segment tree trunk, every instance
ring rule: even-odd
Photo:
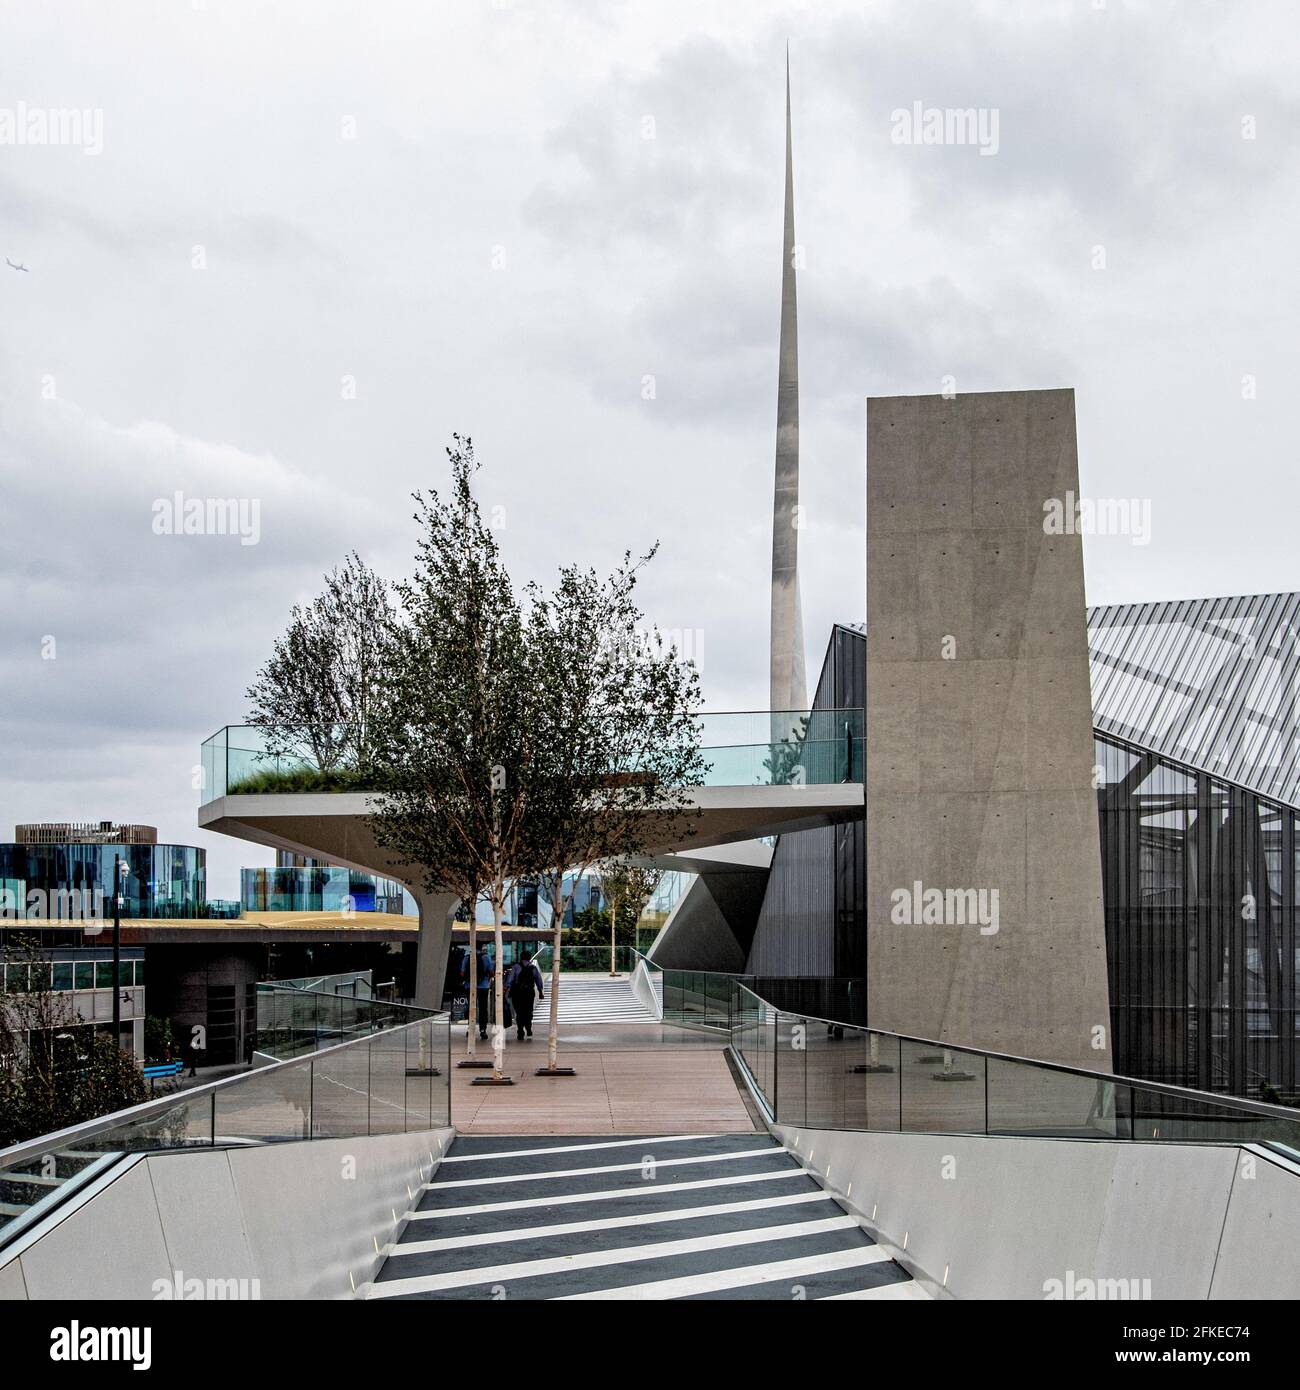
[[[492,903],[494,923],[494,985],[495,1017],[492,1036],[494,1063],[494,1080],[502,1079],[505,1038],[504,1015],[504,1002],[503,935],[504,897],[502,891],[494,891]]]
[[[614,895],[611,899],[610,957],[610,975],[612,979],[617,973],[615,966],[616,956],[616,930],[618,897]]]
[[[562,883],[562,872],[559,881],[561,885],[558,894],[553,894],[552,905],[554,914],[548,1035],[548,1067],[553,1070],[558,1066],[558,994],[560,969],[561,937],[565,905]]]
[[[476,1003],[477,991],[476,905],[476,899],[470,906],[469,931],[469,961],[467,1019],[467,1057],[472,1061],[476,1055],[477,1007]]]

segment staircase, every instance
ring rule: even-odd
[[[633,995],[628,975],[613,977],[595,973],[561,973],[559,995],[559,1023],[564,1024],[633,1023],[659,1023],[659,1019]],[[544,1000],[537,1003],[535,1019],[545,1023],[549,1018],[549,1002]],[[549,990],[550,975],[546,977]]]
[[[375,1280],[360,1292],[367,1298],[430,1299],[915,1299],[927,1296],[796,1159],[765,1134],[648,1136],[635,1138],[459,1137],[417,1200]]]
[[[34,1217],[53,1207],[66,1193],[69,1184],[78,1185],[89,1176],[92,1168],[99,1170],[116,1160],[119,1155],[69,1149],[52,1151],[46,1163],[36,1157],[18,1167],[0,1170],[0,1243],[12,1235],[20,1220],[25,1226]]]

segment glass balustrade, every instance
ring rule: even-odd
[[[821,785],[863,781],[864,711],[855,708],[835,710],[724,712],[700,714],[695,720],[703,764],[703,786]],[[229,794],[364,790],[355,773],[344,767],[323,774],[308,751],[270,753],[263,732],[253,726],[225,726],[204,742],[201,749],[202,782],[201,805]]]
[[[776,1123],[814,1128],[1035,1137],[1272,1145],[1300,1158],[1300,1114],[1282,1106],[1262,1104],[881,1032],[776,1008],[736,976],[728,979],[728,1040],[770,1116]],[[686,972],[663,971],[666,1022],[670,1005],[681,1009],[683,1021],[698,1020],[706,990]]]
[[[279,1060],[326,1048],[347,1040],[436,1016],[435,1011],[375,998],[300,990],[280,982],[264,982],[257,985],[255,1050],[260,1055]]]
[[[363,1035],[325,1045],[306,1056],[276,1062],[215,1082],[162,1096],[143,1105],[0,1150],[0,1246],[31,1225],[76,1187],[84,1186],[125,1154],[423,1131],[450,1125],[450,1028],[447,1014],[407,1010],[424,1016],[411,1019],[378,1012],[355,1016],[341,1031],[368,1029]],[[307,1030],[302,1016],[283,1020],[287,1029]],[[273,1002],[280,1018],[281,1000]]]

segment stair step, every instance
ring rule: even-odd
[[[457,1138],[430,1182],[422,1187],[407,1222],[372,1283],[359,1292],[366,1298],[492,1299],[504,1289],[518,1298],[639,1299],[738,1297],[788,1300],[795,1285],[809,1298],[891,1299],[927,1296],[801,1161],[765,1134],[703,1135],[697,1133],[628,1138],[541,1136],[523,1143],[508,1137]]]

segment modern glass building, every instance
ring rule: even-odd
[[[1300,873],[1300,593],[1092,608],[1089,625],[1115,1068],[1123,1073],[1248,1096],[1298,1096],[1296,987],[1300,971],[1297,935],[1297,878]]]
[[[1255,1098],[1300,1096],[1300,910],[1300,593],[1093,609],[1088,616],[1113,1068],[1119,1074]],[[779,837],[744,965],[745,974],[799,980],[811,1012],[861,1023],[867,976],[865,817],[859,814],[832,826]],[[835,627],[817,687],[814,708],[845,708],[865,697],[865,637],[861,627]]]
[[[29,919],[58,917],[70,903],[84,906],[78,917],[97,911],[111,917],[115,856],[127,865],[122,884],[124,918],[207,918],[206,851],[192,846],[158,844],[152,827],[120,826],[103,822],[92,825],[18,826],[14,843],[0,844],[0,892],[4,892],[5,916]]]
[[[394,880],[277,850],[277,865],[271,868],[245,868],[241,870],[241,902],[244,911],[281,912],[380,912],[400,915],[406,910],[404,888]]]

